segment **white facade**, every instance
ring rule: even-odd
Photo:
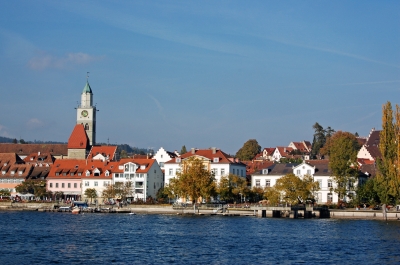
[[[162,146],[155,154],[153,157],[157,162],[162,170],[164,170],[164,163],[169,161],[175,157],[177,156],[174,152],[173,155],[169,152],[167,152]]]
[[[136,159],[131,162],[127,162],[119,165],[118,168],[118,173],[113,173],[113,183],[121,182],[125,183],[129,181],[132,182],[133,187],[132,196],[134,200],[142,200],[144,201],[150,196],[155,199],[158,191],[164,185],[163,176],[161,169],[158,164],[152,159]]]
[[[357,154],[357,158],[366,159],[373,161],[375,160],[370,153],[365,145],[363,145]]]
[[[301,178],[307,175],[313,176],[314,181],[319,182],[319,190],[315,190],[314,196],[317,203],[324,204],[330,202],[338,203],[338,194],[332,191],[336,186],[335,182],[326,169],[321,171],[316,170],[316,167],[303,162],[303,163],[296,166],[293,166],[289,172],[278,174],[271,174],[271,169],[262,169],[259,173],[251,175],[251,187],[259,187],[263,188],[268,187],[273,187],[278,179],[287,174],[292,173],[297,176]],[[357,182],[352,185],[356,186]],[[356,192],[349,192],[354,194]]]

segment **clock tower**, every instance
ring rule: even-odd
[[[90,86],[87,79],[86,84],[81,95],[81,102],[77,109],[77,124],[82,124],[89,139],[89,143],[91,146],[95,145],[96,127],[96,106],[93,106],[93,94]]]

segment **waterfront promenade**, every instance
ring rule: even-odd
[[[99,205],[99,209],[103,210],[100,212],[121,213],[150,214],[163,214],[186,215],[212,215],[235,216],[251,216],[273,218],[324,218],[347,219],[351,218],[356,219],[365,219],[386,220],[382,210],[359,209],[328,209],[328,215],[321,216],[320,208],[313,208],[299,209],[296,214],[292,207],[267,207],[253,206],[246,208],[237,208],[233,207],[225,208],[217,205],[213,207],[196,207],[196,211],[192,206],[182,207],[183,206],[174,207],[171,205],[128,205],[121,207],[106,205]],[[32,203],[34,202],[24,203],[0,202],[0,211],[25,211],[58,212],[60,207],[67,206],[66,204],[52,203]],[[389,210],[386,214],[388,220],[400,220],[400,211]],[[95,212],[93,206],[93,210],[88,212]]]

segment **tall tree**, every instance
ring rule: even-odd
[[[380,133],[380,142],[379,147],[382,157],[377,160],[378,173],[377,174],[375,184],[375,189],[382,203],[391,203],[399,200],[399,165],[399,139],[400,113],[398,105],[396,107],[396,111],[395,115],[396,121],[394,122],[393,112],[391,103],[387,102],[382,109],[382,130]]]
[[[301,178],[291,173],[279,178],[274,186],[275,190],[279,191],[282,196],[284,201],[291,204],[305,203],[307,199],[314,199],[313,191],[318,189],[319,185],[319,182],[314,182],[311,176],[305,176]]]
[[[207,199],[211,196],[215,195],[215,179],[213,174],[208,170],[204,166],[204,162],[200,159],[195,157],[191,157],[182,162],[181,168],[180,172],[178,172],[176,177],[171,179],[168,189],[173,194],[182,198],[189,198],[193,203],[197,202],[199,198]]]
[[[357,153],[359,149],[359,144],[356,138],[352,133],[339,131],[332,136],[324,147],[321,151],[321,153],[329,155],[329,166],[333,174],[332,178],[336,184],[333,189],[338,195],[340,200],[347,196],[349,191],[354,190],[354,184],[358,175],[357,158]]]
[[[236,200],[240,198],[241,199],[250,195],[250,191],[247,186],[246,179],[243,178],[233,174],[229,174],[228,176],[222,176],[217,186],[217,192],[220,197],[222,200],[231,201],[236,199]]]
[[[187,153],[187,150],[185,145],[183,145],[180,152],[181,155]]]
[[[92,203],[92,199],[98,198],[97,197],[97,190],[94,188],[89,188],[85,190],[84,195],[91,200],[90,203]]]
[[[313,157],[315,157],[320,154],[320,150],[324,145],[326,141],[326,137],[325,134],[326,132],[322,126],[317,122],[311,127],[313,128],[315,132],[313,138],[312,148],[311,155]]]
[[[236,154],[236,157],[244,161],[252,160],[255,156],[257,154],[261,152],[261,147],[255,139],[251,139],[244,143],[243,147],[238,150]]]

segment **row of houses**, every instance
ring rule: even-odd
[[[136,157],[128,159],[117,159],[116,146],[108,146],[96,145],[96,107],[93,103],[93,92],[87,80],[81,95],[81,102],[76,111],[76,124],[66,144],[0,144],[0,189],[7,189],[14,193],[16,186],[27,180],[36,180],[44,182],[47,190],[56,193],[63,193],[65,198],[80,199],[85,199],[85,191],[90,188],[96,190],[99,197],[110,184],[132,182],[133,186],[132,195],[133,200],[145,199],[149,197],[155,198],[158,190],[165,185],[180,172],[182,162],[192,156],[202,160],[206,169],[213,173],[217,182],[224,176],[231,174],[247,179],[249,187],[269,187],[274,185],[279,178],[289,173],[299,176],[310,175],[320,183],[320,190],[315,191],[318,202],[323,203],[337,200],[337,196],[331,191],[335,184],[332,179],[328,160],[309,160],[312,146],[309,141],[292,142],[286,147],[266,148],[251,161],[241,161],[217,148],[201,149],[192,148],[188,153],[170,152],[161,147],[152,157]],[[360,184],[367,177],[374,175],[375,160],[379,157],[379,132],[373,129],[367,138],[359,138],[363,145],[358,156],[360,172],[360,179],[354,185]],[[300,164],[280,164],[281,158],[301,158],[304,162]]]

